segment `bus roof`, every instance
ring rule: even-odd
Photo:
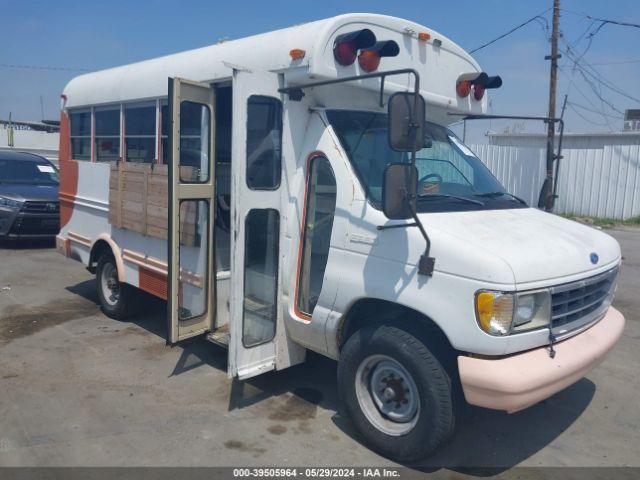
[[[420,72],[422,93],[428,104],[447,111],[481,113],[486,109],[487,95],[479,102],[470,97],[460,98],[456,95],[456,80],[462,74],[482,71],[474,59],[459,46],[436,31],[404,19],[376,14],[347,14],[253,36],[82,75],[71,80],[64,89],[66,108],[82,107],[167,97],[167,77],[178,77],[207,83],[231,78],[233,68],[248,70],[256,69],[283,73],[287,85],[299,84],[307,81],[351,76],[361,73],[357,62],[347,67],[339,66],[333,58],[333,43],[337,35],[363,28],[371,29],[379,40],[395,40],[400,47],[400,53],[394,57],[383,57],[378,71],[402,68],[414,68]],[[407,89],[411,83],[406,76],[390,78],[385,82],[385,93]],[[361,88],[379,89],[379,79],[358,81]],[[306,52],[302,59],[293,60],[288,52],[293,49],[301,49]],[[430,41],[419,40],[418,33],[430,34]]]

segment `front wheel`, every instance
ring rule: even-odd
[[[446,441],[453,433],[455,421],[451,379],[444,368],[419,337],[399,327],[390,325],[381,325],[363,328],[350,337],[343,348],[338,368],[338,387],[342,403],[356,430],[366,444],[386,457],[402,462],[414,462],[428,455]]]
[[[132,288],[128,285],[119,281],[116,263],[112,255],[108,254],[104,254],[99,258],[96,270],[96,283],[98,295],[103,312],[110,317],[119,320],[123,320],[130,316],[133,312],[132,308],[133,304],[132,299],[133,293]]]

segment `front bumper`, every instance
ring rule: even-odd
[[[60,217],[59,213],[27,213],[19,211],[8,211],[4,210],[0,212],[0,238],[11,239],[31,239],[54,238],[59,230]]]
[[[549,356],[548,347],[543,347],[496,360],[458,356],[459,373],[465,397],[469,404],[513,413],[528,407],[546,398],[567,387],[586,375],[591,369],[598,365],[621,337],[625,321],[623,315],[611,306],[604,317],[596,324],[584,331],[568,339],[555,344],[556,355],[553,359]]]

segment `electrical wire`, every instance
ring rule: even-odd
[[[58,71],[83,72],[89,72],[94,70],[89,69],[70,67],[44,66],[27,65],[9,64],[0,64],[0,68],[15,69],[41,70]]]
[[[640,63],[640,59],[636,59],[634,60],[617,61],[607,62],[602,62],[592,63],[589,65],[596,66],[614,65],[631,64]]]
[[[624,116],[619,116],[607,114],[605,114],[596,110],[594,110],[579,104],[572,101],[567,100],[567,104],[584,110],[589,112],[594,113],[605,116],[606,117],[617,120],[624,120]]]
[[[480,50],[489,46],[511,34],[532,22],[537,21],[540,19],[545,22],[547,22],[546,18],[542,16],[548,12],[552,8],[549,8],[511,29],[505,33],[476,48],[469,51],[470,55]]]
[[[619,87],[605,77],[590,64],[580,59],[575,57],[569,45],[567,45],[567,49],[562,52],[573,61],[573,70],[577,69],[583,76],[587,75],[594,80],[600,83],[610,90],[620,95],[636,102],[640,103],[640,99],[624,91]]]
[[[567,106],[577,115],[586,122],[596,126],[607,126],[609,127],[612,132],[613,130],[610,124],[606,121],[602,123],[596,122],[586,117],[575,108],[573,104],[567,102]]]

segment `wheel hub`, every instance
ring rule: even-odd
[[[117,276],[117,271],[114,265],[108,263],[103,268],[103,269],[100,281],[102,288],[103,297],[108,304],[115,305],[119,301],[120,285]]]
[[[363,360],[356,373],[356,394],[364,414],[376,428],[390,435],[403,435],[412,430],[418,420],[420,403],[417,387],[409,372],[396,360],[385,355],[371,355]]]

